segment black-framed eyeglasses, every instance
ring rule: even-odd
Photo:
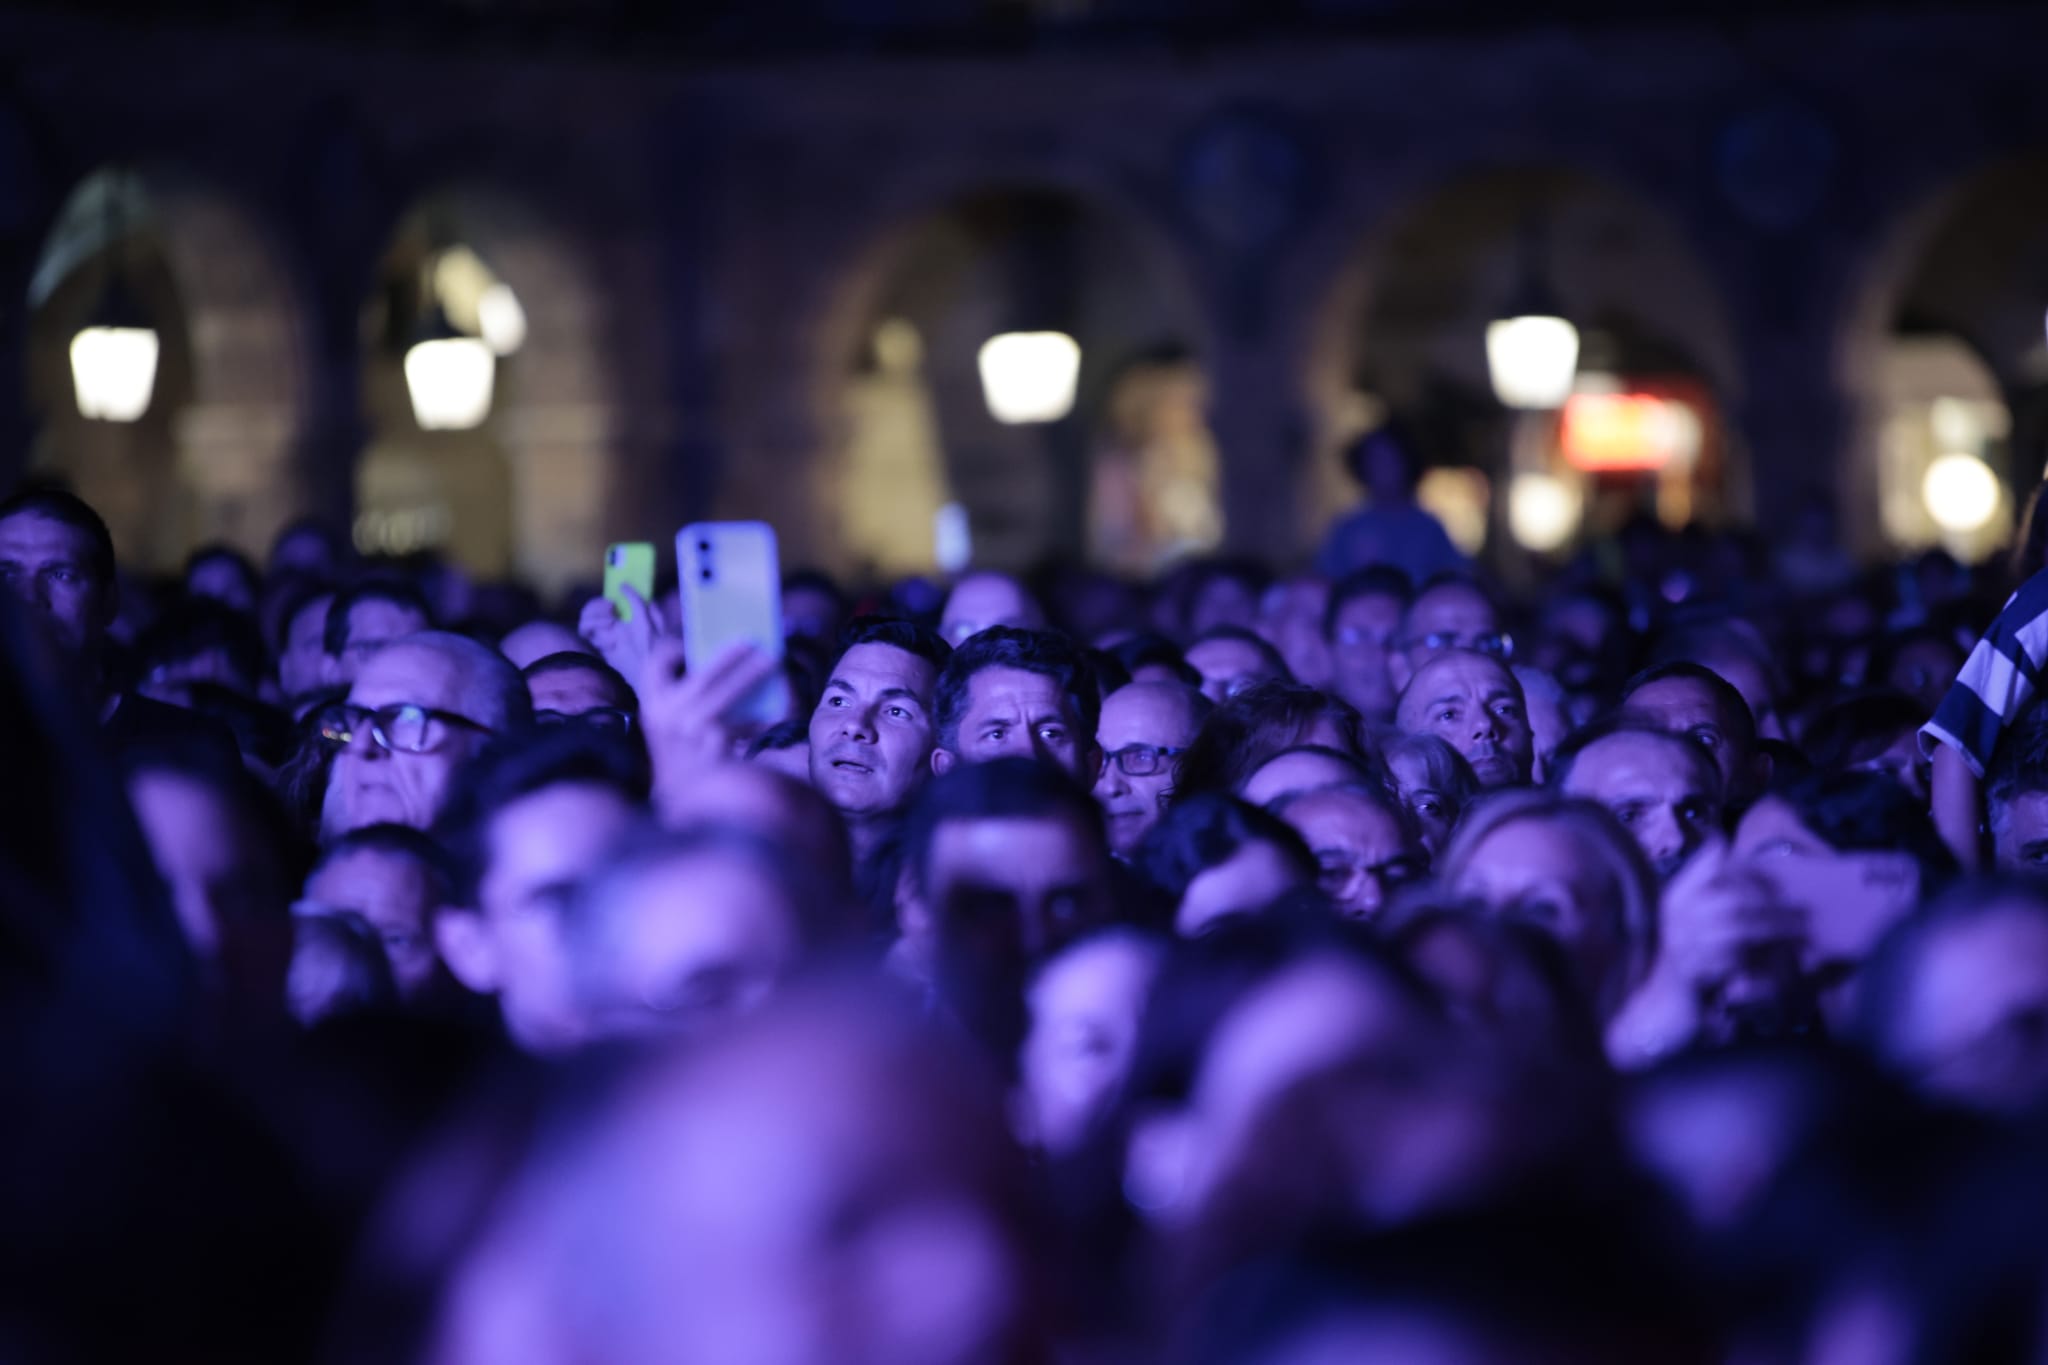
[[[632,713],[612,707],[596,707],[580,712],[568,713],[550,709],[537,710],[534,714],[536,724],[546,726],[576,724],[607,733],[626,734],[631,732],[635,723]]]
[[[1453,632],[1431,632],[1419,637],[1412,637],[1404,643],[1409,649],[1418,646],[1433,652],[1455,649],[1466,649],[1503,660],[1512,658],[1515,645],[1511,636],[1498,632],[1483,633],[1468,638]]]
[[[1182,748],[1135,744],[1104,754],[1102,767],[1105,772],[1111,764],[1127,776],[1140,777],[1151,776],[1170,769],[1174,759],[1184,752]]]
[[[387,751],[417,754],[433,752],[441,747],[452,727],[485,734],[494,733],[489,727],[458,714],[409,703],[397,703],[374,709],[336,702],[315,712],[309,724],[322,743],[337,750],[351,746],[357,733],[366,733],[375,744]]]

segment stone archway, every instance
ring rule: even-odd
[[[257,555],[304,504],[310,480],[297,459],[307,380],[300,300],[282,251],[261,219],[227,193],[171,169],[100,173],[82,180],[56,222],[31,285],[30,402],[42,421],[30,472],[65,479],[103,511],[126,562],[160,571],[172,568],[199,542],[225,541]],[[139,305],[162,337],[157,384],[149,409],[133,424],[88,420],[78,412],[69,374],[69,340],[92,314],[116,255]]]
[[[976,510],[978,558],[1018,568],[1051,554],[1079,556],[1087,546],[1092,447],[1111,390],[1131,364],[1171,343],[1181,355],[1199,357],[1207,347],[1202,310],[1182,275],[1176,245],[1126,190],[1083,161],[1027,157],[1013,165],[921,163],[899,168],[861,198],[859,215],[818,231],[809,274],[761,284],[754,312],[775,311],[787,320],[739,356],[730,378],[735,456],[725,470],[718,504],[730,515],[766,515],[783,528],[788,557],[846,569],[885,566],[864,550],[879,532],[882,518],[842,514],[862,439],[855,417],[879,366],[878,329],[891,320],[912,323],[922,354],[923,424],[941,454],[942,468],[917,475],[927,502],[939,490]],[[985,412],[974,362],[981,342],[1018,324],[1014,245],[1047,219],[1064,220],[1064,247],[1075,266],[1066,303],[1083,350],[1075,417],[1046,427],[1000,427]],[[929,567],[930,522],[922,511],[899,522],[917,545],[887,568]]]
[[[577,228],[539,209],[528,196],[487,181],[458,181],[414,199],[391,233],[367,316],[363,385],[369,440],[357,470],[356,540],[368,552],[442,551],[471,573],[494,577],[512,574],[552,590],[597,575],[621,490],[627,393],[609,353],[614,303]],[[477,263],[491,281],[508,286],[524,325],[517,347],[496,356],[491,408],[480,425],[470,429],[423,431],[414,418],[402,360],[428,300],[419,282],[453,251]]]
[[[1744,383],[1734,330],[1709,272],[1676,224],[1639,194],[1605,176],[1556,165],[1521,163],[1477,167],[1419,184],[1362,229],[1307,324],[1302,373],[1319,432],[1319,454],[1304,475],[1302,534],[1315,537],[1357,494],[1337,457],[1349,437],[1394,411],[1421,427],[1437,461],[1478,467],[1493,484],[1490,545],[1503,540],[1498,477],[1507,472],[1516,424],[1491,393],[1485,353],[1485,325],[1508,307],[1532,273],[1580,329],[1580,369],[1634,380],[1668,377],[1693,385],[1717,414],[1734,408]],[[1740,515],[1748,511],[1751,491],[1739,444],[1722,428],[1703,445],[1702,472],[1717,468],[1694,507],[1703,515]]]
[[[1855,457],[1841,470],[1841,495],[1861,549],[1891,551],[1933,542],[1933,533],[1910,516],[1917,491],[1900,483],[1915,476],[1898,451],[1911,406],[1927,407],[1939,397],[1989,407],[1967,454],[1982,457],[2001,481],[2007,519],[2048,472],[2048,344],[2042,321],[2048,305],[2048,154],[2038,153],[1984,164],[1920,195],[1881,238],[1837,327],[1833,360],[1852,412]],[[1959,438],[1937,439],[1930,426],[1926,454],[1948,453]],[[1950,547],[1973,556],[1989,547],[1965,536]],[[1915,362],[1945,352],[1952,358],[1943,366]],[[1927,380],[1943,373],[1952,378],[1929,388]]]

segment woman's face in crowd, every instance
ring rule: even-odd
[[[1423,845],[1434,858],[1447,844],[1459,812],[1451,797],[1434,786],[1426,763],[1420,756],[1410,752],[1394,752],[1387,757],[1388,768],[1394,779],[1399,796],[1420,825]]]

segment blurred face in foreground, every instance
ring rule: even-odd
[[[1015,1235],[1015,1172],[994,1110],[951,1055],[876,1021],[879,999],[778,1007],[704,1049],[668,1053],[616,1096],[576,1142],[536,1162],[454,1282],[429,1357],[443,1365],[503,1365],[542,1360],[632,1361],[644,1365],[950,1365],[1042,1358],[1029,1343],[1034,1317],[1027,1267]]]
[[[1110,913],[1109,864],[1096,835],[1062,814],[1029,817],[945,820],[935,829],[924,872],[924,899],[941,920],[972,929],[976,936],[995,932],[1015,939],[994,947],[1001,954],[1035,959],[1062,946],[1087,929],[1108,920]]]
[[[1562,822],[1531,817],[1510,820],[1493,831],[1471,852],[1452,889],[1457,894],[1479,900],[1498,913],[1518,918],[1555,936],[1575,965],[1581,981],[1597,1001],[1615,1003],[1629,950],[1624,919],[1624,887],[1573,830]]]
[[[402,999],[417,999],[431,987],[439,964],[429,930],[429,918],[434,910],[433,881],[429,870],[414,858],[384,849],[361,848],[328,860],[307,880],[303,899],[327,911],[344,911],[361,915],[381,939]]]
[[[2035,906],[2015,902],[1934,931],[1912,965],[1893,1030],[1895,1055],[1891,1060],[1928,1094],[1972,1108],[2013,1113],[2029,1111],[2048,1094],[2048,956],[2048,916]]]
[[[437,940],[449,968],[471,991],[497,995],[509,1034],[525,1049],[543,1052],[560,1050],[581,1041],[563,918],[577,885],[637,819],[637,811],[626,798],[606,785],[565,781],[512,802],[497,813],[488,830],[489,861],[478,887],[476,908],[444,910],[435,923]]]
[[[803,951],[800,910],[784,887],[746,859],[710,848],[664,861],[617,884],[607,884],[583,910],[588,922],[578,929],[576,989],[586,1037],[603,1038],[697,1030],[759,1009],[795,968]]]
[[[1113,1101],[1129,1073],[1147,995],[1161,955],[1155,943],[1133,935],[1113,932],[1081,942],[1047,963],[1027,993],[1031,1022],[1020,1065],[1028,1137],[1050,1153],[1070,1152],[1080,1145]]]
[[[1520,685],[1506,666],[1487,656],[1461,650],[1437,655],[1423,666],[1402,696],[1398,711],[1399,728],[1411,733],[1434,734],[1452,745],[1471,765],[1483,788],[1525,784],[1531,779],[1534,760],[1534,737]]]
[[[1189,883],[1178,908],[1175,921],[1175,933],[1189,937],[1227,916],[1260,911],[1283,895],[1308,884],[1298,866],[1281,846],[1254,838],[1235,850],[1228,858],[1202,871]]]

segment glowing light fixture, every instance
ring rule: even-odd
[[[1515,540],[1525,548],[1536,553],[1552,553],[1568,543],[1577,529],[1581,514],[1581,500],[1577,489],[1560,478],[1544,473],[1529,472],[1515,475],[1508,489],[1508,512],[1509,529]]]
[[[1930,516],[1941,529],[1954,534],[1966,534],[1981,529],[1997,512],[2002,494],[1997,477],[1983,461],[1969,454],[1949,453],[1940,456],[1929,465],[1922,482],[1922,497]]]
[[[404,358],[404,372],[415,417],[422,430],[455,430],[476,428],[488,417],[493,397],[495,357],[490,346],[480,338],[453,335],[423,339],[410,346]]]
[[[83,329],[72,338],[69,353],[79,413],[90,419],[123,422],[137,421],[150,405],[158,363],[160,346],[158,334],[148,327],[95,325]]]
[[[153,393],[160,352],[160,338],[129,291],[123,274],[124,232],[120,217],[123,182],[110,172],[100,185],[106,204],[107,282],[89,323],[73,337],[68,351],[79,412],[88,419],[127,422],[137,421],[148,409]]]
[[[1490,382],[1499,401],[1511,408],[1545,410],[1561,407],[1571,394],[1579,355],[1579,332],[1554,304],[1541,282],[1543,239],[1541,224],[1532,219],[1521,233],[1521,279],[1514,305],[1487,327],[1486,346]]]
[[[513,313],[501,311],[494,324],[485,322],[485,302],[493,288],[499,288],[475,253],[461,245],[444,245],[428,253],[418,278],[419,321],[404,351],[403,370],[416,422],[422,430],[467,430],[481,425],[491,412],[498,348],[489,337],[495,325],[500,343],[524,341],[524,317],[508,290],[504,291]],[[450,234],[443,230],[434,232],[444,243]]]
[[[1058,331],[1004,333],[985,342],[978,353],[978,366],[988,410],[997,421],[1009,425],[1052,422],[1068,416],[1074,405],[1082,352],[1074,338]]]
[[[1496,395],[1505,406],[1523,409],[1552,409],[1561,406],[1571,394],[1579,347],[1578,330],[1562,316],[1525,314],[1488,323],[1486,342],[1490,381]]]
[[[527,335],[527,321],[523,309],[509,286],[498,281],[485,289],[479,298],[477,308],[479,326],[483,339],[494,354],[501,356],[513,354],[523,345]]]

